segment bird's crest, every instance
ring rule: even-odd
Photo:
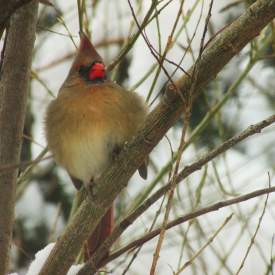
[[[86,66],[96,62],[103,63],[103,61],[101,57],[98,53],[93,45],[89,39],[84,33],[80,33],[80,44],[78,49],[73,63],[70,70],[70,73],[74,72],[79,70],[81,66]]]

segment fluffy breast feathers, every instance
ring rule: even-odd
[[[144,122],[147,110],[142,100],[137,94],[123,90],[123,88],[110,82],[96,85],[76,85],[69,87],[63,87],[60,92],[58,97],[50,103],[46,116],[46,135],[50,151],[54,154],[56,161],[66,169],[70,175],[85,182],[89,181],[94,177],[98,176],[102,171],[110,162],[110,155],[116,146],[121,146],[133,137]]]

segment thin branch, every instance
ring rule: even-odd
[[[50,156],[44,157],[42,158],[40,157],[36,159],[28,161],[24,161],[17,164],[9,164],[1,165],[0,168],[0,173],[3,173],[5,171],[10,171],[16,169],[23,169],[31,165],[40,163],[42,161],[47,160],[52,158],[51,154]],[[46,151],[43,155],[47,152],[47,149],[44,149],[43,152]]]
[[[176,177],[178,173],[180,163],[186,141],[186,136],[187,130],[189,126],[191,111],[191,101],[184,100],[185,107],[183,112],[184,118],[184,125],[182,131],[180,143],[178,151],[177,160],[172,175],[172,181],[170,186],[170,190],[169,190],[167,203],[163,220],[162,225],[162,230],[159,237],[154,253],[150,271],[150,275],[154,275],[156,271],[157,264],[164,239],[165,235],[165,228],[167,224],[172,206],[172,203],[176,186]],[[172,31],[169,37],[171,41],[175,30],[182,11],[184,1],[182,0]],[[168,42],[165,49],[164,53],[164,57],[168,51],[170,42]],[[160,61],[160,66],[164,66],[163,65],[164,58],[163,57]]]
[[[60,57],[56,58],[53,60],[40,67],[36,68],[34,71],[39,72],[53,68],[53,67],[58,65],[65,61],[69,60],[73,58],[75,54],[75,51],[70,51],[72,52],[69,52]],[[125,38],[123,37],[117,37],[119,38],[115,38],[105,39],[94,44],[95,46],[95,48],[99,48],[104,47],[115,45],[122,45],[125,40]]]
[[[217,211],[223,208],[228,206],[246,201],[260,196],[275,192],[275,186],[271,187],[262,189],[240,196],[236,198],[218,202],[210,206],[197,210],[185,215],[178,218],[168,223],[166,230],[174,227],[185,222],[206,214],[212,212]],[[103,265],[107,263],[118,257],[127,251],[131,250],[147,242],[157,236],[160,232],[160,228],[159,228],[145,235],[113,253],[102,263]]]
[[[150,42],[145,32],[140,25],[135,14],[134,9],[132,5],[130,0],[128,0],[128,3],[130,7],[132,15],[135,21],[140,33],[154,58],[156,59],[160,66],[171,83],[171,84],[181,97],[182,97],[182,95],[179,90],[179,88],[174,82],[171,77],[169,73],[166,69],[163,64],[164,58],[159,58],[157,52],[154,48],[152,44]],[[166,48],[168,52],[169,47],[167,46],[171,44],[171,37],[169,37],[168,40]],[[183,100],[184,102],[184,98],[182,98]],[[165,52],[164,57],[166,54]],[[188,74],[187,74],[188,76],[190,75]]]
[[[269,196],[269,192],[266,196],[266,197],[262,213],[260,217],[255,231],[252,237],[250,242],[243,259],[242,260],[240,265],[236,273],[236,275],[240,274],[241,270],[243,267],[250,251],[255,241],[256,236],[258,232],[263,219],[264,215],[266,211],[267,204]],[[269,183],[269,187],[270,185],[270,176],[268,173]]]
[[[201,58],[203,51],[204,40],[206,35],[208,25],[211,15],[212,8],[213,4],[213,0],[211,0],[209,7],[208,16],[207,16],[201,41],[201,44],[199,56],[194,66],[194,67],[191,79],[192,79],[192,85],[190,89],[190,93],[188,93],[183,102],[185,106],[184,107],[184,126],[182,132],[181,139],[176,162],[173,174],[169,192],[167,205],[163,220],[162,229],[160,233],[153,259],[150,272],[150,275],[154,275],[156,269],[157,263],[160,253],[165,234],[165,228],[167,224],[169,216],[170,211],[172,207],[172,203],[174,195],[174,191],[176,187],[177,183],[176,178],[177,177],[180,163],[184,149],[186,143],[185,138],[187,130],[190,120],[192,104],[191,96],[187,96],[193,94],[196,88],[197,83],[198,71],[196,67]],[[182,0],[181,5],[181,10],[184,1]]]
[[[112,71],[119,63],[128,53],[132,48],[132,47],[138,38],[141,33],[141,32],[147,25],[149,20],[157,5],[157,1],[156,0],[152,0],[151,6],[150,7],[146,15],[145,16],[143,21],[140,27],[136,33],[130,38],[128,42],[123,48],[116,59],[110,64],[109,65],[107,68],[108,71]]]
[[[182,270],[184,270],[193,263],[196,258],[202,253],[207,246],[211,243],[227,224],[231,219],[233,215],[232,213],[230,216],[228,216],[222,224],[216,231],[209,239],[199,250],[195,255],[193,255],[191,259],[184,263],[184,265],[173,275],[178,275],[184,271]]]
[[[83,12],[84,14],[83,5],[83,1],[81,0],[77,0],[78,15],[79,27],[79,33],[82,33],[83,31]]]
[[[274,238],[274,233],[272,237],[271,247],[270,260],[270,264],[269,264],[271,271],[271,275],[274,275],[273,268],[273,260],[274,262],[273,252]]]

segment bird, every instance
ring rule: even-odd
[[[79,46],[67,77],[61,87],[56,98],[51,101],[47,107],[45,119],[45,134],[49,149],[52,153],[55,161],[67,171],[75,187],[78,191],[83,185],[88,188],[92,187],[93,183],[112,162],[123,147],[125,143],[130,141],[144,125],[148,109],[142,97],[136,93],[127,90],[109,79],[103,60],[85,33],[81,33]],[[88,241],[87,258],[90,257],[111,232],[113,225],[113,207],[111,207],[102,219]],[[147,177],[146,162],[138,170],[143,179]]]

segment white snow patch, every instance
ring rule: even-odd
[[[70,270],[68,271],[67,275],[77,275],[77,274],[83,266],[83,264],[78,264],[80,265],[75,265],[71,266]]]
[[[53,248],[55,244],[56,243],[51,243],[49,244],[41,250],[36,253],[34,261],[32,262],[26,275],[37,275],[40,271],[50,253]],[[75,265],[71,267],[67,274],[68,275],[76,275],[79,270],[84,266],[82,265]],[[15,273],[13,274],[9,274],[12,275],[18,275]]]
[[[51,243],[46,246],[46,247],[39,251],[35,254],[35,258],[33,262],[32,262],[26,275],[35,275],[39,273],[42,267],[50,253],[55,244],[56,243]]]

